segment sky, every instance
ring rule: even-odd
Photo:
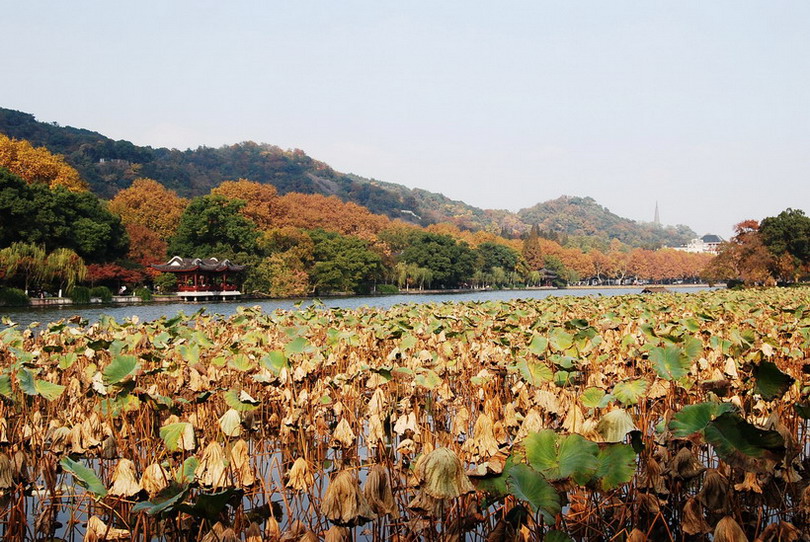
[[[229,1],[0,1],[3,44],[0,106],[34,114],[39,120],[88,129],[143,145],[189,148],[226,145],[249,140],[300,149],[337,170],[438,192],[480,207],[517,210],[563,195],[590,196],[617,214],[641,221],[653,221],[656,201],[664,224],[686,224],[698,232],[731,236],[733,223],[775,215],[789,207],[810,210],[810,1],[794,1],[502,1]]]

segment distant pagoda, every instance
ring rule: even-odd
[[[175,256],[163,264],[150,266],[159,271],[175,274],[177,278],[177,296],[189,301],[234,299],[240,297],[239,285],[241,274],[247,266],[234,264],[227,259],[221,260],[214,258],[183,258],[179,256]]]

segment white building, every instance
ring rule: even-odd
[[[691,240],[690,243],[684,246],[674,247],[677,250],[692,253],[718,253],[720,245],[725,241],[720,237],[713,234],[707,234],[702,237]]]

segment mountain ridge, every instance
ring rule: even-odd
[[[564,196],[517,211],[479,208],[435,192],[339,172],[298,149],[286,150],[274,145],[249,141],[215,148],[202,146],[184,150],[138,146],[126,140],[114,140],[95,131],[39,121],[31,114],[0,107],[0,132],[11,138],[28,140],[32,144],[62,155],[70,165],[76,168],[97,195],[108,199],[140,177],[152,178],[184,197],[204,195],[224,181],[242,178],[275,186],[279,193],[297,192],[330,195],[365,206],[372,212],[425,225],[446,221],[466,230],[484,230],[512,237],[524,235],[534,224],[546,231],[564,235],[601,237],[606,241],[615,239],[632,246],[682,245],[697,235],[684,225],[663,227],[641,223],[616,215],[589,197]]]

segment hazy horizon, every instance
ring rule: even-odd
[[[340,171],[442,193],[482,208],[517,210],[564,195],[589,196],[618,215],[651,223],[657,200],[662,224],[687,224],[699,234],[714,233],[728,237],[735,222],[771,216],[790,206],[808,211],[810,148],[810,58],[800,53],[809,45],[810,4],[795,2],[566,3],[520,2],[507,4],[418,2],[395,6],[370,2],[292,3],[142,2],[132,6],[93,1],[79,4],[16,4],[0,24],[7,39],[7,84],[0,91],[0,106],[32,113],[40,120],[87,129],[142,145],[190,148],[231,144],[247,140],[300,149]]]

